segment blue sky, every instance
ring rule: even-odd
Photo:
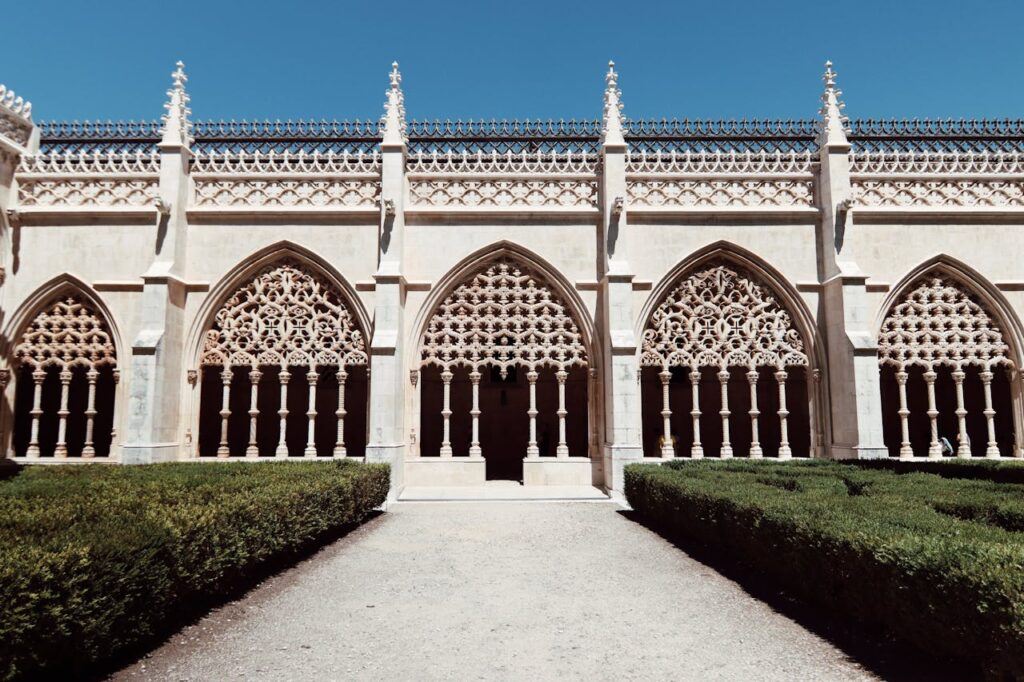
[[[755,2],[630,2],[533,0],[460,2],[387,0],[371,2],[133,0],[60,1],[6,2],[0,46],[0,80],[33,101],[36,119],[158,118],[175,60],[185,60],[195,118],[377,118],[380,114],[391,60],[401,61],[408,112],[412,118],[593,118],[599,116],[605,66],[610,57],[617,61],[628,117],[810,117],[816,113],[823,60],[832,58],[852,117],[1024,117],[1024,2],[951,1]]]

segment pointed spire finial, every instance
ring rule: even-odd
[[[602,142],[603,146],[614,145],[625,145],[622,127],[622,113],[623,105],[621,99],[622,93],[618,86],[618,75],[615,69],[614,61],[608,61],[608,71],[605,78],[606,84],[604,96],[604,104],[602,126]]]
[[[191,123],[190,118],[191,110],[189,106],[190,98],[186,91],[185,86],[188,80],[184,70],[184,63],[179,60],[176,64],[176,68],[172,75],[172,87],[167,91],[168,101],[163,105],[167,112],[162,118],[164,124],[161,144],[173,146],[189,146],[191,142]]]
[[[830,146],[849,146],[846,131],[848,119],[842,112],[846,105],[840,100],[842,93],[836,86],[837,73],[833,70],[831,61],[825,61],[825,71],[822,77],[825,88],[821,97],[822,105],[819,113],[822,117],[820,128],[819,145],[823,147]]]
[[[390,86],[386,93],[385,112],[382,118],[383,132],[382,145],[394,145],[399,146],[407,143],[407,131],[404,102],[404,95],[401,88],[401,76],[398,62],[394,61],[392,65],[392,69],[389,75]]]

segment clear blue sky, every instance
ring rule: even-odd
[[[533,0],[450,2],[442,0],[310,1],[176,0],[10,1],[5,3],[0,44],[0,80],[34,102],[36,119],[157,118],[175,59],[185,60],[195,118],[375,118],[380,115],[389,64],[396,59],[401,63],[410,118],[598,117],[606,61],[616,59],[628,117],[810,117],[816,113],[823,60],[832,58],[852,117],[1024,117],[1024,3],[1005,1],[770,1],[632,2]]]

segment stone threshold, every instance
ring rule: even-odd
[[[600,488],[593,486],[526,486],[516,481],[497,480],[487,482],[482,485],[462,486],[406,486],[398,497],[398,502],[483,501],[584,501],[607,502],[611,501],[609,495]]]

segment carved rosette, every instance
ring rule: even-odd
[[[643,335],[641,365],[665,368],[675,366],[692,368],[707,367],[721,368],[770,366],[780,369],[790,366],[808,366],[808,360],[800,334],[794,327],[790,315],[766,286],[747,271],[726,262],[715,262],[704,266],[681,281],[654,309]]]
[[[55,299],[41,310],[26,328],[14,350],[14,357],[18,363],[37,369],[55,365],[63,370],[73,366],[81,366],[91,369],[104,365],[116,366],[116,354],[109,327],[101,314],[80,294],[68,293]]]
[[[326,279],[297,261],[285,260],[263,268],[224,302],[215,315],[212,327],[207,333],[200,364],[219,366],[330,366],[367,365],[366,342],[346,303],[344,294]]]
[[[987,369],[994,365],[1009,364],[1009,348],[995,319],[966,287],[950,278],[932,274],[920,278],[908,287],[907,292],[892,307],[883,322],[879,336],[878,351],[879,362],[901,368],[915,365],[928,369],[943,365],[955,368],[972,365]]]
[[[504,256],[486,264],[440,303],[429,322],[422,341],[421,359],[424,364],[433,364],[447,370],[459,365],[476,368],[486,365],[498,367],[503,374],[511,367],[520,366],[533,370],[545,365],[560,370],[575,366],[587,366],[588,361],[583,338],[566,305],[553,291],[551,286],[541,274],[512,258]]]

